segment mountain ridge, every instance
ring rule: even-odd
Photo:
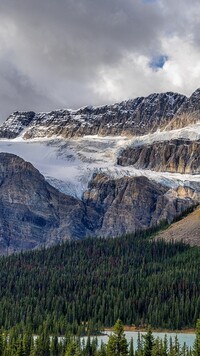
[[[184,114],[191,114],[195,117],[188,119],[194,122],[199,119],[200,104],[198,102],[200,95],[200,89],[198,89],[188,98],[183,95],[171,92],[150,94],[148,97],[141,97],[124,101],[111,105],[105,105],[97,107],[87,106],[76,110],[62,109],[45,113],[23,112],[15,112],[9,116],[5,122],[0,126],[0,138],[14,138],[23,133],[24,139],[43,137],[60,136],[64,138],[80,137],[84,135],[100,135],[104,136],[111,135],[141,135],[150,132],[154,132],[159,128],[168,127],[173,124],[173,127],[179,127],[187,124],[187,119]],[[180,124],[180,116],[182,119]]]
[[[88,236],[96,236],[112,237],[156,227],[163,221],[170,223],[178,216],[190,207],[200,203],[200,163],[199,159],[200,125],[200,89],[198,89],[188,98],[180,94],[170,92],[124,101],[118,104],[95,107],[88,106],[77,110],[61,110],[37,114],[33,112],[17,112],[11,115],[0,128],[0,148],[4,153],[0,154],[1,167],[0,174],[1,215],[0,226],[0,237],[3,251],[13,252],[22,249],[36,248],[44,245],[49,246],[66,239],[82,239]],[[17,155],[34,165],[29,166]],[[15,167],[20,167],[21,171],[17,171]],[[31,171],[30,180],[27,176]],[[14,157],[8,155],[15,153]]]

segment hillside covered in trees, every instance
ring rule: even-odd
[[[140,326],[150,324],[154,327],[176,329],[194,327],[196,322],[200,315],[200,286],[199,279],[200,249],[179,243],[166,243],[162,241],[152,241],[145,236],[138,236],[131,235],[113,239],[88,239],[84,241],[67,243],[47,249],[23,253],[0,258],[0,324],[5,330],[23,322],[30,331],[38,332],[44,326],[50,333],[63,334],[70,328],[74,332],[88,324],[99,327],[106,326],[112,326],[119,317],[124,324]]]

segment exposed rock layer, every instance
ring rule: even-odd
[[[113,179],[101,174],[94,175],[87,190],[84,194],[83,201],[74,198],[61,193],[49,185],[41,174],[31,164],[12,154],[0,153],[0,253],[3,254],[55,244],[67,239],[81,239],[87,236],[116,236],[125,233],[132,232],[154,226],[163,220],[170,222],[178,215],[190,206],[200,201],[200,196],[191,189],[180,188],[176,191],[165,187],[144,177],[125,177],[118,179]]]
[[[84,204],[80,201],[61,193],[48,184],[40,173],[29,163],[14,155],[4,153],[0,153],[0,248],[0,253],[11,252],[21,250],[32,249],[43,245],[47,246],[53,243],[58,243],[63,240],[74,238],[82,238],[88,235],[87,222]]]
[[[190,188],[180,187],[174,190],[143,177],[126,177],[115,179],[102,174],[95,174],[81,200],[62,194],[47,183],[44,178],[33,166],[14,155],[0,154],[0,253],[7,253],[22,250],[31,249],[58,243],[66,239],[82,239],[88,236],[102,236],[109,237],[146,229],[157,225],[164,220],[170,222],[187,208],[200,201],[199,186],[196,191]],[[200,89],[189,98],[175,93],[153,94],[145,98],[138,98],[134,100],[125,101],[119,104],[102,106],[97,108],[87,107],[75,111],[69,110],[61,110],[48,113],[18,112],[12,114],[0,128],[0,138],[14,139],[21,134],[24,139],[45,137],[60,136],[64,138],[78,137],[86,135],[124,135],[128,136],[141,135],[154,132],[158,129],[170,129],[180,128],[199,121],[200,103]],[[133,165],[138,168],[172,172],[200,174],[200,141],[193,141],[177,139],[172,141],[155,142],[151,144],[135,147],[128,147],[121,152],[118,158],[118,165]]]
[[[78,137],[86,135],[99,135],[103,136],[110,135],[142,135],[151,132],[155,132],[158,128],[163,129],[163,128],[172,129],[186,126],[187,125],[199,121],[200,101],[200,90],[198,90],[189,98],[179,94],[170,92],[159,94],[152,94],[145,98],[141,97],[132,100],[124,101],[118,104],[95,107],[89,106],[76,110],[63,110],[53,111],[49,113],[42,113],[36,114],[32,112],[16,112],[11,115],[0,128],[0,138],[13,138],[23,133],[23,137],[26,139],[38,137],[44,137],[61,136],[65,138]]]
[[[100,224],[96,228],[96,234],[101,236],[112,237],[126,233],[138,231],[146,229],[150,227],[156,226],[163,221],[172,222],[175,216],[177,216],[200,199],[200,194],[195,192],[189,188],[180,187],[176,191],[163,186],[160,184],[152,181],[145,177],[125,177],[118,179],[112,179],[102,174],[96,174],[90,184],[89,189],[84,195],[84,200],[85,204],[96,211],[100,218]]]
[[[133,147],[128,147],[121,152],[117,160],[117,164],[124,166],[132,165],[137,168],[144,169],[151,169],[149,170],[183,173],[200,174],[200,141],[193,141],[178,139],[176,140],[167,141],[159,142],[155,142],[152,144]]]

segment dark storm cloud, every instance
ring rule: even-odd
[[[1,82],[0,91],[0,100],[1,104],[0,109],[0,121],[3,121],[6,117],[6,116],[14,111],[18,108],[22,108],[24,110],[30,110],[30,108],[33,110],[38,108],[42,102],[44,107],[47,109],[53,103],[46,97],[41,93],[39,94],[37,90],[33,87],[31,82],[24,74],[17,71],[16,67],[13,67],[11,63],[9,63],[7,59],[3,61],[1,58],[0,75]],[[56,105],[56,103],[53,104]]]
[[[1,116],[13,110],[26,109],[37,110],[49,110],[60,106],[65,107],[76,107],[87,104],[98,104],[108,101],[118,101],[125,95],[132,96],[146,93],[148,82],[154,81],[154,86],[150,85],[151,89],[158,91],[164,89],[160,85],[160,79],[157,74],[145,72],[144,68],[148,71],[148,64],[151,59],[163,54],[163,39],[170,38],[175,35],[181,37],[181,33],[195,41],[195,32],[197,19],[192,23],[191,19],[198,2],[192,1],[189,6],[185,0],[175,2],[170,1],[114,0],[18,0],[0,0],[0,79],[2,84],[0,91]],[[187,13],[181,15],[177,5],[181,5],[183,10],[187,9]],[[189,33],[185,32],[184,22],[189,27]],[[169,81],[164,78],[165,87]]]

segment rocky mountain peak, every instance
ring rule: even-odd
[[[169,125],[176,115],[199,110],[199,90],[197,90],[189,99],[183,95],[171,92],[161,93],[162,94],[155,93],[145,97],[140,97],[111,105],[105,105],[97,107],[89,106],[84,107],[77,110],[58,110],[47,113],[21,112],[16,112],[11,115],[0,128],[0,138],[14,138],[23,133],[23,139],[42,137],[60,136],[64,138],[77,137],[81,137],[85,135],[98,135],[102,136],[119,135],[128,136],[143,135]]]
[[[151,94],[146,97],[140,97],[111,105],[96,107],[88,106],[75,110],[58,110],[45,113],[23,112],[14,112],[0,128],[0,137],[7,140],[1,140],[1,151],[17,153],[23,156],[24,160],[13,154],[0,153],[0,252],[4,253],[52,245],[66,239],[81,239],[87,236],[114,236],[145,229],[155,226],[164,220],[170,222],[189,207],[200,202],[200,186],[199,182],[200,168],[199,154],[200,150],[199,89],[189,98],[173,92]],[[63,185],[65,194],[52,187],[34,166],[27,162],[29,158],[57,189]]]

